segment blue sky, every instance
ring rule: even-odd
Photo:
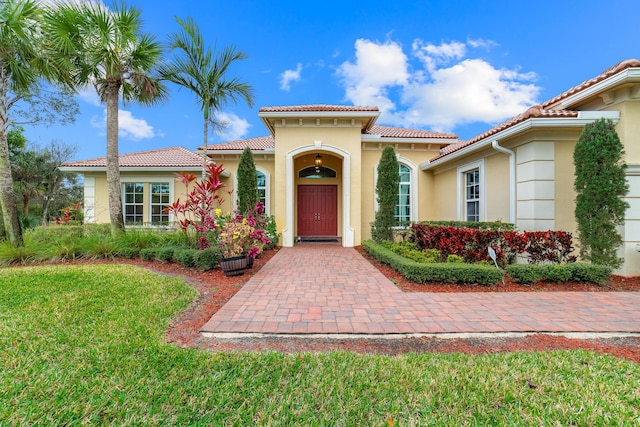
[[[637,18],[640,8],[636,0],[606,2],[589,0],[575,1],[381,1],[355,2],[347,0],[295,1],[132,0],[127,3],[141,9],[146,30],[164,42],[178,28],[173,16],[195,18],[209,44],[223,47],[233,43],[249,57],[236,63],[228,76],[241,78],[254,87],[255,101],[253,109],[244,104],[228,105],[221,113],[229,125],[223,135],[211,134],[209,144],[268,135],[257,115],[259,107],[321,103],[332,104],[378,105],[382,112],[377,124],[452,132],[465,140],[525,110],[528,106],[542,102],[598,74],[621,60],[640,57]],[[120,153],[126,153],[179,145],[195,150],[202,142],[202,115],[191,92],[171,86],[170,99],[161,106],[121,105]],[[77,160],[105,156],[104,109],[90,90],[78,95],[81,113],[73,125],[25,128],[30,141],[43,145],[54,139],[78,146]]]

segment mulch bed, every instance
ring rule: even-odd
[[[609,354],[628,359],[640,364],[640,337],[608,338],[586,340],[540,334],[511,338],[499,336],[484,338],[446,339],[429,337],[417,338],[382,339],[330,339],[286,337],[227,339],[205,339],[200,336],[199,329],[267,262],[277,253],[276,249],[264,253],[255,262],[254,267],[242,276],[228,277],[219,269],[206,272],[188,268],[174,263],[161,263],[156,261],[132,260],[100,261],[106,263],[113,262],[137,265],[161,274],[180,277],[197,291],[199,296],[191,306],[174,319],[166,335],[168,341],[185,348],[204,348],[213,351],[258,351],[271,350],[290,353],[308,351],[317,352],[343,350],[361,353],[400,354],[408,352],[440,352],[447,353],[458,352],[476,354],[499,352],[568,350],[581,348]],[[406,279],[390,268],[369,257],[361,247],[356,247],[362,255],[405,292],[537,292],[570,291],[608,292],[615,291],[640,291],[640,277],[627,278],[615,275],[605,286],[577,283],[558,284],[540,283],[530,286],[524,286],[508,280],[495,286],[460,285],[437,283],[417,284]]]

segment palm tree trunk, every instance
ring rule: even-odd
[[[209,123],[208,118],[206,113],[205,112],[204,126],[204,130],[203,153],[203,171],[202,176],[203,180],[206,176],[206,173],[207,169],[206,169],[208,154],[208,133]]]
[[[107,116],[107,150],[106,162],[107,164],[107,184],[109,200],[109,208],[112,235],[124,231],[123,205],[121,191],[119,164],[118,133],[119,129],[118,118],[120,84],[116,82],[110,82],[106,90]]]
[[[7,136],[8,128],[8,94],[9,82],[5,67],[0,63],[0,206],[3,219],[6,236],[11,243],[18,246],[23,246],[22,232],[18,216],[12,177]]]

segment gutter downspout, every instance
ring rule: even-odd
[[[500,146],[497,140],[492,140],[492,148],[495,150],[503,153],[509,155],[509,187],[510,207],[509,222],[515,225],[516,221],[516,211],[517,207],[516,196],[516,171],[515,152],[511,150],[504,147]]]

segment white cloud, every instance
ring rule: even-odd
[[[217,114],[217,119],[226,126],[219,135],[224,141],[232,141],[242,139],[247,134],[251,124],[245,119],[239,117],[235,114],[222,112]]]
[[[301,77],[302,65],[301,63],[298,63],[295,70],[285,70],[281,75],[280,89],[287,91],[291,90],[290,89],[291,83],[299,81]]]
[[[477,58],[466,58],[470,48],[498,46],[495,42],[481,39],[469,40],[465,43],[454,41],[437,45],[417,39],[412,44],[411,58],[408,58],[399,44],[391,41],[381,43],[360,39],[355,42],[355,61],[343,63],[337,71],[344,87],[346,99],[355,104],[378,106],[381,111],[380,123],[425,128],[437,131],[453,131],[458,125],[476,122],[495,123],[521,113],[536,102],[540,89],[535,83],[537,76],[534,72],[521,72],[520,68],[506,69],[495,68],[488,60]]]
[[[344,62],[338,69],[337,73],[341,78],[346,90],[346,98],[358,105],[370,105],[377,106],[383,111],[393,110],[395,105],[388,96],[388,89],[394,86],[403,86],[407,84],[409,77],[407,57],[399,44],[389,41],[382,43],[378,43],[363,39],[359,39],[355,42],[356,56],[355,62]]]
[[[101,106],[102,104],[94,86],[92,85],[86,85],[78,90],[77,96],[85,102],[94,106]]]
[[[155,132],[153,126],[151,126],[143,119],[134,117],[130,111],[123,110],[119,110],[118,114],[119,130],[119,136],[137,141],[144,139],[150,139],[154,137],[160,137],[165,135],[161,132]],[[90,122],[93,127],[100,129],[105,133],[106,131],[106,110],[105,110],[102,117],[94,116]]]

